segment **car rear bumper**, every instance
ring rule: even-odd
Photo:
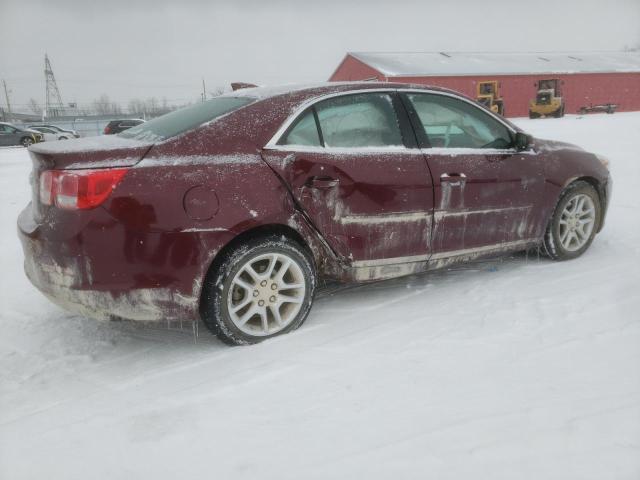
[[[25,272],[31,283],[53,302],[65,309],[88,317],[101,319],[116,318],[148,321],[168,319],[198,319],[200,287],[208,262],[202,258],[203,251],[189,251],[187,256],[176,255],[177,247],[175,236],[168,238],[162,234],[146,235],[123,231],[120,225],[115,232],[95,227],[104,224],[103,217],[88,223],[77,234],[63,238],[53,236],[47,224],[39,224],[34,221],[30,205],[21,212],[18,221],[18,233],[25,255],[24,266]],[[193,238],[184,244],[194,248],[206,243]],[[154,249],[145,254],[142,250],[145,242],[154,245]],[[193,237],[194,233],[184,233]]]

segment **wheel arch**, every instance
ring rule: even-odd
[[[571,185],[579,181],[582,181],[590,185],[596,190],[600,204],[600,218],[598,218],[598,227],[596,231],[598,233],[600,232],[603,226],[604,214],[605,214],[607,202],[605,185],[595,177],[587,175],[583,175],[570,178],[563,187],[558,198],[558,202],[564,191]]]
[[[203,305],[203,298],[206,293],[204,287],[209,281],[227,254],[237,246],[252,239],[272,235],[281,235],[295,242],[308,252],[312,260],[314,270],[319,274],[333,271],[338,267],[333,253],[319,235],[304,222],[294,217],[291,222],[296,227],[282,223],[271,223],[248,228],[232,238],[214,254],[201,277],[200,290],[197,294],[199,312]]]

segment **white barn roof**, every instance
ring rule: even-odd
[[[490,53],[438,52],[348,52],[352,56],[388,77],[423,76],[505,75],[514,74],[546,74],[624,72],[640,72],[640,52],[586,52],[564,53]]]

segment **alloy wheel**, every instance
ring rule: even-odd
[[[577,194],[569,200],[565,206],[559,220],[559,227],[558,236],[563,248],[567,251],[572,252],[578,251],[588,243],[596,223],[596,209],[593,201],[591,197],[585,194]]]
[[[230,319],[238,329],[247,334],[255,336],[263,336],[272,335],[283,330],[295,319],[303,305],[306,291],[306,283],[302,268],[294,259],[284,253],[270,253],[257,256],[247,261],[238,271],[232,281],[228,292],[227,307]]]

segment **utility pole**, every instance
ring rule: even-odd
[[[2,81],[7,105],[8,119],[10,122],[12,119],[12,114],[10,102],[9,93],[6,83],[7,82],[3,79]]]
[[[202,80],[202,86],[203,90],[201,95],[202,99],[202,102],[205,102],[206,100],[206,92],[205,81],[203,77]]]

